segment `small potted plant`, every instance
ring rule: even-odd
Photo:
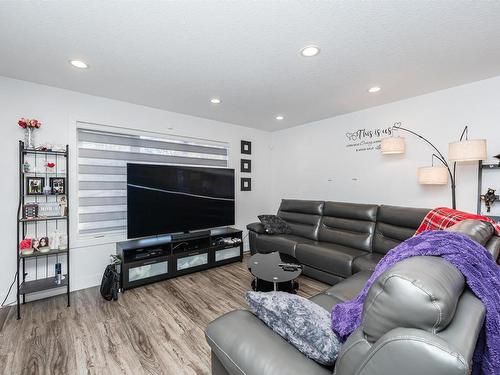
[[[34,149],[35,147],[34,136],[34,130],[40,128],[42,124],[41,122],[35,119],[30,119],[22,118],[18,120],[18,125],[25,130],[25,148],[30,149]]]

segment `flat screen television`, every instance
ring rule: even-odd
[[[195,167],[163,165],[139,164],[128,163],[127,168],[127,226],[128,238],[134,238],[212,228],[234,224],[235,210],[234,187],[234,170],[223,168]]]

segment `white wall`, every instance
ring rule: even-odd
[[[469,125],[469,138],[486,138],[488,142],[488,157],[500,154],[500,77],[490,79],[393,103],[284,130],[273,133],[273,168],[275,172],[273,183],[273,202],[275,210],[281,198],[316,199],[368,203],[378,203],[424,207],[451,206],[450,188],[443,186],[423,186],[416,182],[416,167],[430,165],[433,150],[421,140],[412,135],[400,132],[406,139],[406,151],[404,155],[382,156],[379,150],[356,152],[354,148],[347,148],[346,133],[362,129],[385,128],[400,120],[405,126],[422,134],[434,143],[447,156],[448,141],[458,140],[464,125]],[[457,175],[457,203],[459,209],[476,212],[477,164],[459,165]],[[486,171],[485,185],[495,188],[500,192],[500,171]],[[500,216],[500,202],[491,213]]]
[[[2,156],[0,163],[4,178],[0,186],[0,201],[3,205],[0,220],[0,237],[5,245],[0,248],[2,267],[0,274],[0,295],[2,299],[14,276],[15,264],[15,220],[18,193],[17,142],[24,135],[15,122],[20,117],[36,117],[45,123],[37,135],[37,142],[71,143],[76,120],[228,142],[231,146],[230,166],[239,171],[240,148],[239,141],[245,139],[253,141],[252,192],[240,192],[237,182],[237,227],[243,228],[259,214],[275,212],[281,198],[315,199],[430,207],[450,204],[450,187],[436,186],[421,186],[416,181],[416,167],[430,164],[432,151],[426,144],[413,136],[406,134],[407,151],[404,155],[382,156],[378,150],[356,152],[354,148],[347,148],[346,133],[362,129],[385,128],[400,120],[405,126],[423,134],[438,146],[446,156],[448,141],[457,140],[464,125],[469,124],[471,138],[488,138],[489,156],[500,153],[500,106],[497,101],[500,90],[500,77],[409,99],[272,133],[174,113],[16,80],[0,77],[0,122],[3,126],[0,141]],[[79,289],[98,284],[109,254],[114,252],[114,243],[105,245],[72,248],[72,289]],[[458,166],[458,208],[474,212],[476,208],[476,164]],[[484,184],[500,190],[500,172],[489,171]],[[491,214],[500,215],[500,202]]]
[[[270,157],[269,140],[269,133],[263,131],[205,119],[188,116],[127,103],[73,92],[27,82],[0,77],[0,122],[2,126],[0,141],[2,180],[0,187],[0,199],[2,211],[0,218],[0,236],[3,246],[0,247],[0,258],[2,265],[0,276],[0,299],[3,299],[15,274],[16,254],[16,215],[18,195],[18,173],[17,148],[18,140],[23,139],[23,131],[17,125],[17,119],[21,117],[36,118],[43,121],[43,127],[37,131],[35,142],[70,143],[75,131],[75,120],[85,121],[109,125],[226,142],[231,145],[229,165],[235,169],[237,178],[236,185],[236,227],[244,229],[247,223],[254,221],[257,215],[268,210],[270,203],[268,192],[269,171],[268,162]],[[110,253],[114,253],[114,243],[96,246],[73,248],[71,260],[72,289],[79,289],[99,284]],[[240,139],[252,140],[252,192],[239,192]],[[15,298],[15,293],[11,293],[10,302]],[[70,181],[70,186],[76,187],[75,181]],[[73,156],[76,150],[72,148]]]

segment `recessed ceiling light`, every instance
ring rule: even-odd
[[[87,69],[88,67],[88,66],[85,62],[78,60],[70,60],[69,63],[75,67],[83,69]]]
[[[284,118],[284,116],[280,115],[279,115],[274,118],[277,120],[283,120]]]
[[[222,101],[218,98],[214,98],[210,99],[210,102],[213,104],[220,104],[221,102]]]
[[[375,93],[380,91],[381,89],[380,87],[376,86],[374,87],[372,87],[368,89],[368,92],[371,93]]]
[[[312,57],[318,55],[320,51],[320,48],[317,46],[313,45],[309,45],[309,46],[304,47],[301,51],[302,56],[307,57]]]

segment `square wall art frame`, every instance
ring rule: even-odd
[[[252,154],[252,145],[250,141],[241,140],[241,154],[245,154],[250,155]]]
[[[243,191],[251,191],[251,178],[241,178],[241,186],[240,190]]]
[[[247,173],[251,173],[251,160],[249,159],[241,159],[240,166],[240,172]]]

